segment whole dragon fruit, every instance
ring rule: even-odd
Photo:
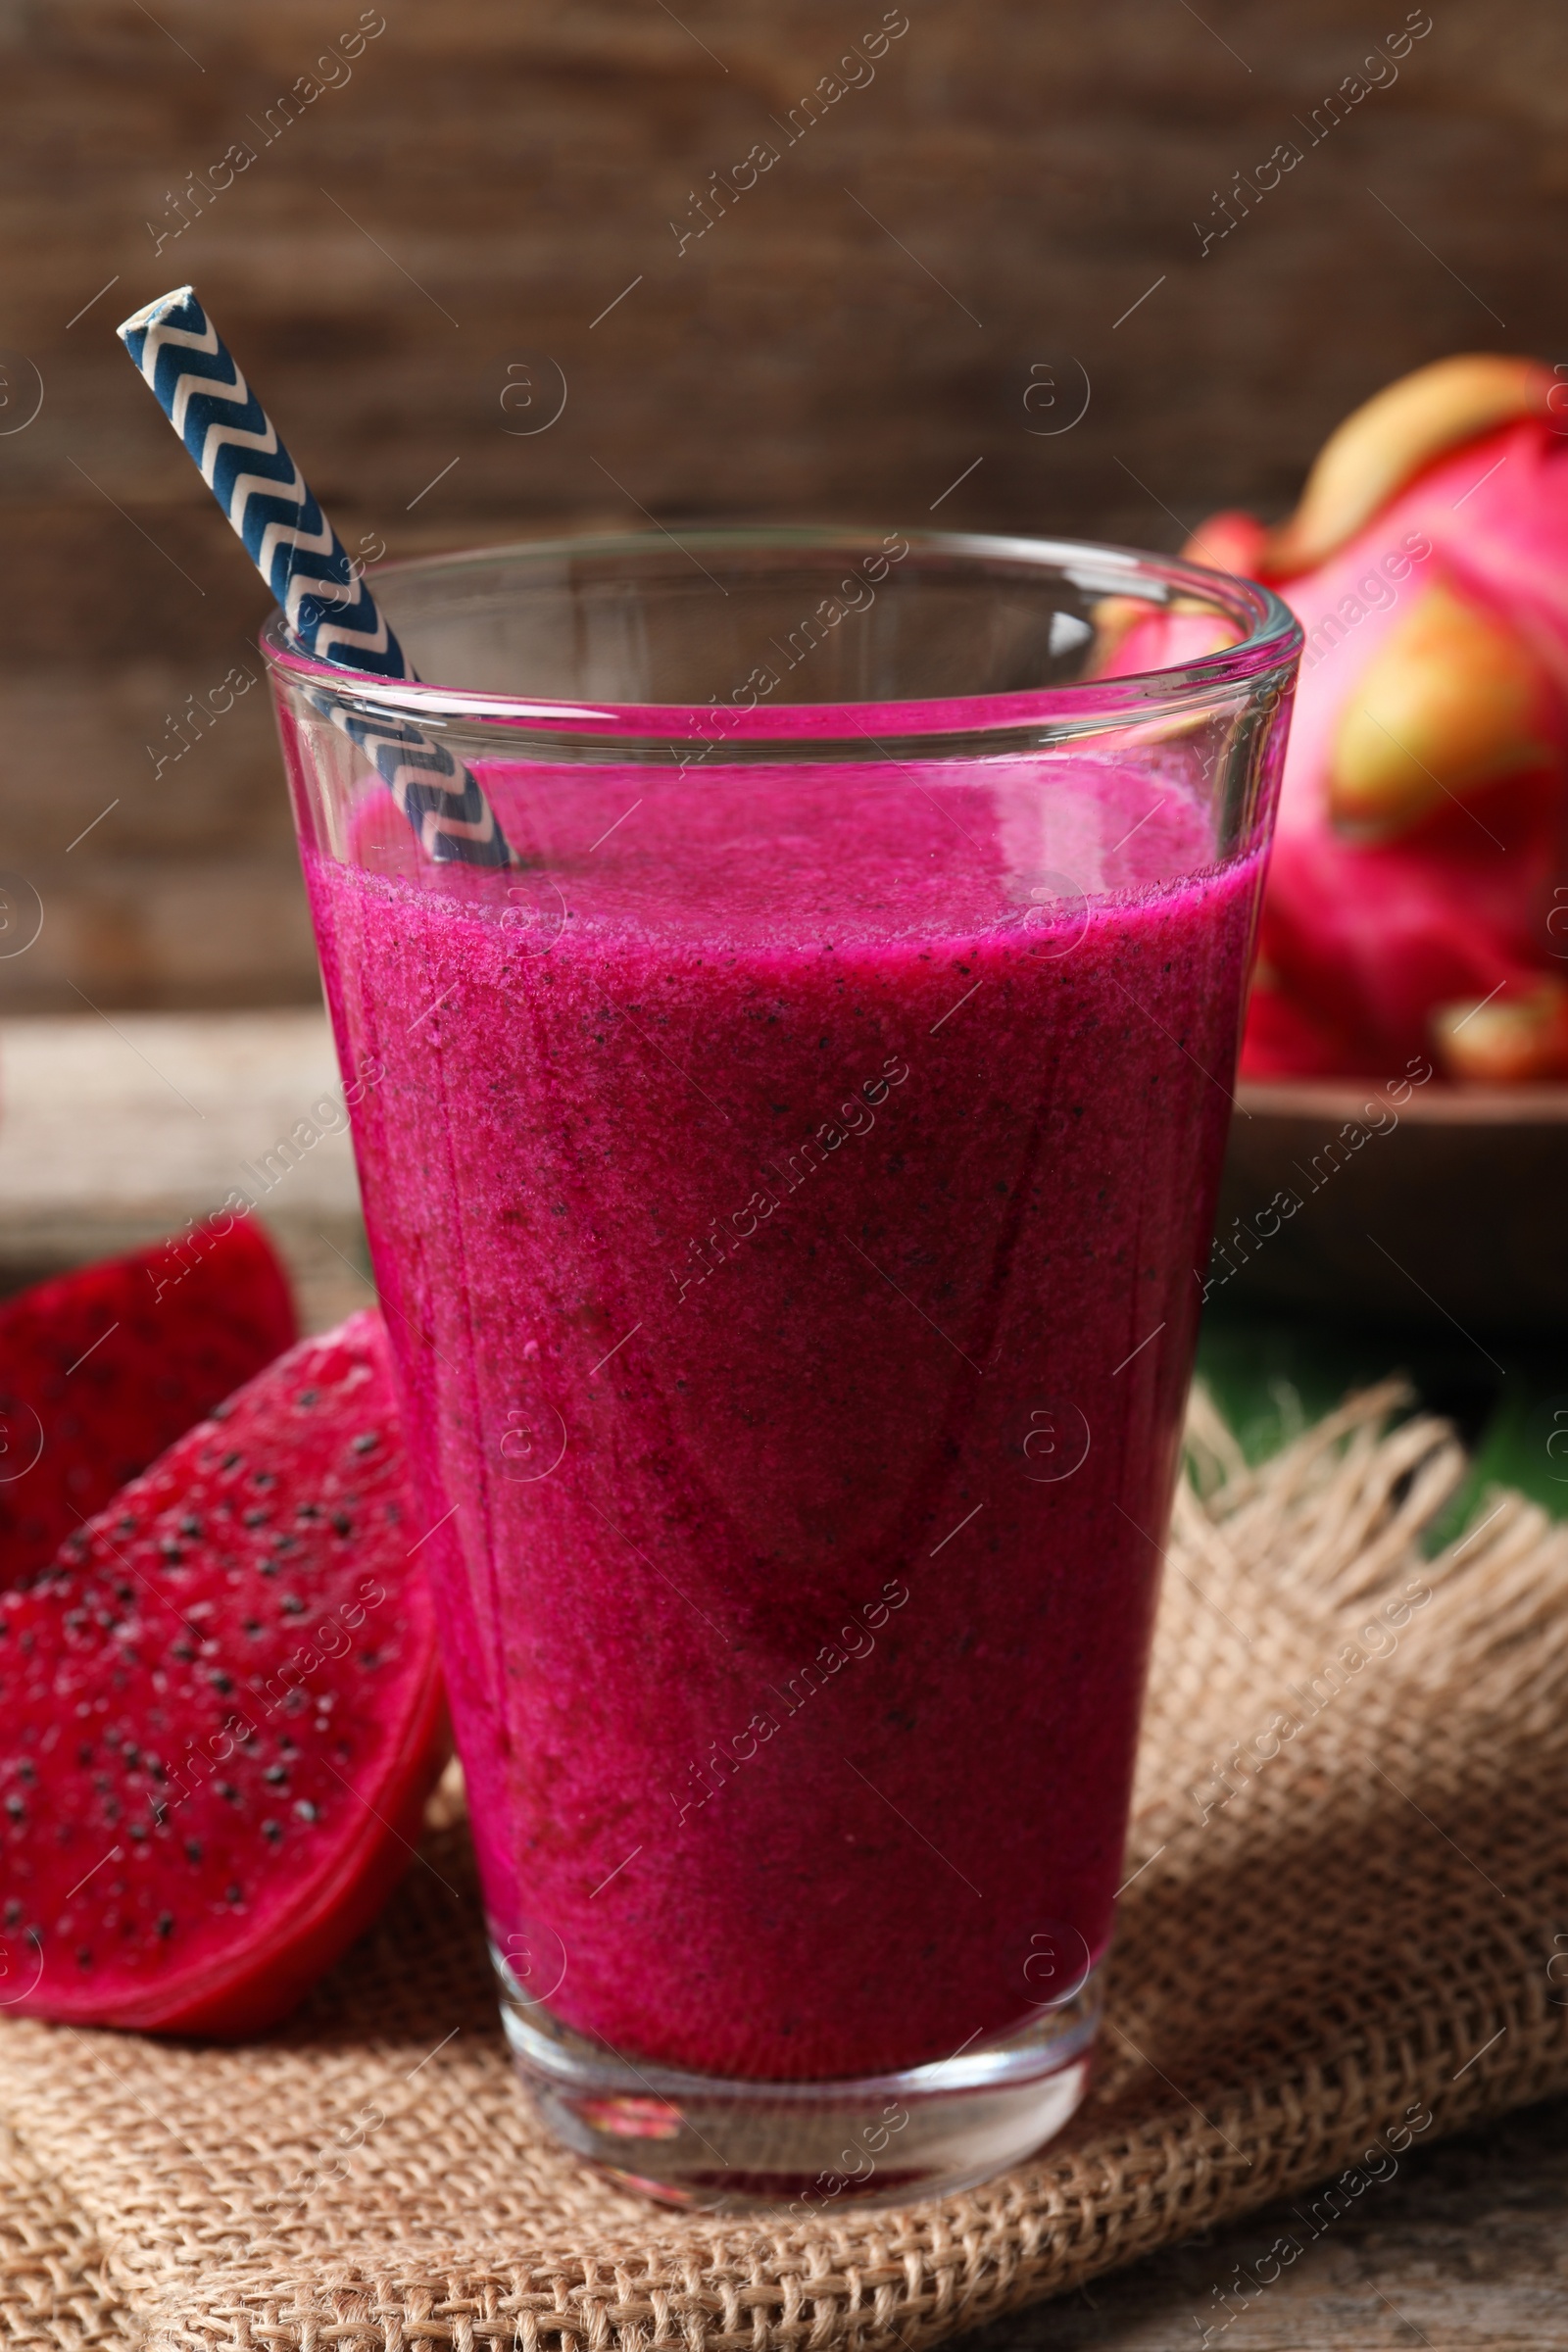
[[[1541,363],[1482,354],[1441,361],[1396,382],[1345,420],[1318,455],[1296,513],[1274,529],[1235,511],[1207,521],[1184,551],[1194,560],[1268,582],[1291,604],[1306,633],[1242,1063],[1246,1076],[1387,1072],[1427,1054],[1449,1079],[1523,1082],[1568,1077],[1568,886],[1563,854],[1568,818],[1568,385]]]

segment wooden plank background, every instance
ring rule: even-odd
[[[252,691],[179,755],[172,718],[244,663],[266,598],[112,335],[119,318],[174,282],[194,278],[344,531],[403,553],[572,526],[736,514],[1077,530],[1162,546],[1222,502],[1282,511],[1324,430],[1385,378],[1443,352],[1479,346],[1567,358],[1568,29],[1553,0],[1097,0],[1094,8],[912,0],[0,0],[0,865],[9,870],[12,945],[42,906],[36,943],[0,958],[3,1009],[303,1002],[315,976],[264,693]],[[564,371],[566,411],[541,433],[505,387]],[[760,147],[778,157],[741,193],[700,200]],[[1090,406],[1072,430],[1044,434],[1082,385]],[[1061,406],[1024,405],[1053,368]],[[1283,145],[1300,159],[1258,195]]]

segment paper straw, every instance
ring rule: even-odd
[[[401,647],[302,474],[188,285],[150,303],[119,327],[118,333],[284,612],[290,630],[307,654],[394,679],[414,676]],[[412,723],[352,713],[329,695],[306,691],[307,699],[367,753],[431,860],[507,867],[513,856],[488,802],[472,773]]]

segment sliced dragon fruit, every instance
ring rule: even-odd
[[[261,1225],[241,1215],[222,1229],[210,1223],[147,1249],[79,1268],[0,1302],[0,1583],[9,1584],[51,1562],[61,1542],[204,1414],[291,1344],[297,1332],[287,1279]]]
[[[0,2006],[75,2023],[231,2036],[259,2031],[284,2014],[372,1917],[410,1859],[424,1801],[448,1750],[432,1606],[420,1576],[381,1318],[370,1309],[282,1356],[124,1488],[26,1587],[0,1593]]]

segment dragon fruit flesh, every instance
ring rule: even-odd
[[[206,1412],[291,1344],[297,1329],[286,1276],[260,1223],[240,1215],[63,1275],[0,1302],[0,1584],[9,1584],[49,1563],[61,1542]]]
[[[76,2023],[232,2036],[258,2031],[285,2013],[371,1918],[409,1860],[425,1799],[447,1752],[432,1606],[413,1555],[403,1448],[380,1316],[371,1309],[286,1353],[183,1438],[63,1545],[54,1565],[0,1596],[0,2007]]]

